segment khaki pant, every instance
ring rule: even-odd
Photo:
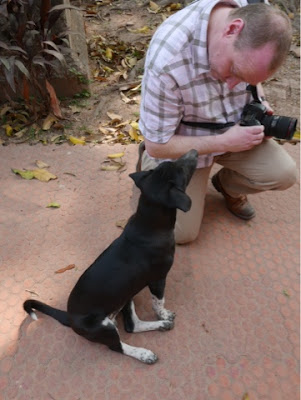
[[[250,150],[236,153],[228,153],[215,157],[215,162],[223,166],[219,173],[219,178],[224,189],[230,196],[237,197],[241,194],[250,194],[257,193],[268,190],[285,190],[294,184],[297,179],[297,171],[295,162],[282,147],[272,139],[262,141],[264,142]],[[196,239],[199,232],[203,216],[205,197],[209,176],[212,166],[196,170],[186,190],[192,201],[192,207],[186,214],[178,209],[175,230],[176,243],[181,244],[190,242]],[[142,157],[142,170],[147,170],[155,168],[158,163],[149,157],[145,150]]]

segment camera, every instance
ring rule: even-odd
[[[284,116],[268,115],[266,107],[260,102],[256,101],[252,101],[252,102],[244,106],[241,118],[240,126],[246,126],[263,125],[265,129],[264,130],[264,136],[272,136],[278,139],[287,140],[291,140],[296,130],[297,119]]]

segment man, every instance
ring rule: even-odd
[[[168,159],[176,159],[192,148],[199,152],[198,167],[186,191],[192,199],[192,208],[188,213],[178,212],[175,233],[177,244],[193,241],[198,235],[203,215],[204,201],[209,175],[213,162],[224,166],[212,179],[213,187],[224,196],[228,209],[236,216],[246,220],[255,217],[255,211],[245,195],[268,190],[285,190],[296,182],[296,167],[294,162],[281,146],[269,138],[264,138],[264,126],[239,126],[242,108],[252,100],[246,84],[257,85],[259,96],[264,97],[260,83],[270,77],[284,61],[290,46],[292,33],[289,19],[284,13],[266,4],[248,4],[246,0],[227,1],[201,0],[193,3],[169,18],[158,28],[151,41],[146,59],[142,90],[142,98],[140,114],[140,129],[145,139],[145,151],[141,145],[138,169],[147,170],[155,167],[158,163]],[[263,102],[269,112],[273,112],[267,102]]]

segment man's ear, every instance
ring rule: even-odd
[[[140,189],[141,189],[143,181],[144,181],[146,177],[150,175],[152,172],[152,170],[147,170],[149,171],[145,171],[135,172],[128,175],[133,179],[133,180],[136,186]]]
[[[224,35],[228,37],[228,36],[237,35],[243,30],[245,24],[243,20],[240,17],[229,22],[226,27],[224,33]]]
[[[175,187],[172,187],[169,191],[168,206],[172,208],[176,208],[181,210],[184,212],[186,212],[190,210],[192,202],[191,201],[190,197],[184,192],[180,190]]]

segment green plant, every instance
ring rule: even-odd
[[[57,116],[62,117],[55,91],[49,81],[53,73],[64,67],[67,71],[66,56],[70,51],[67,38],[68,31],[58,33],[54,30],[56,23],[64,10],[72,8],[78,10],[78,8],[70,5],[58,5],[51,8],[51,0],[36,1],[32,0],[0,0],[0,68],[7,83],[13,92],[21,92],[25,101],[37,117],[36,97],[42,105],[38,109],[40,114],[51,111]],[[31,102],[31,94],[35,100]]]
[[[84,84],[88,84],[92,82],[92,81],[88,79],[80,72],[74,68],[72,67],[73,68],[69,68],[69,72],[73,74],[77,79],[80,83]]]
[[[85,89],[80,92],[75,94],[74,97],[75,98],[79,99],[80,97],[80,99],[89,98],[91,97],[91,93],[87,90]]]

